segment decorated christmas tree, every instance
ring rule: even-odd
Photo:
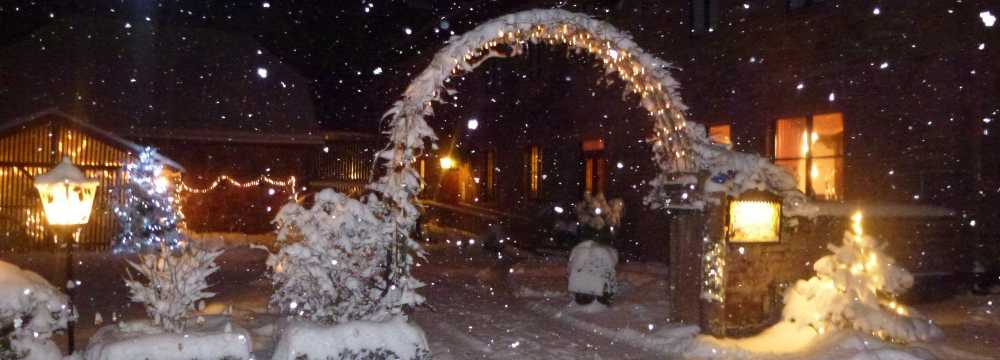
[[[821,258],[813,265],[817,275],[807,280],[801,280],[785,294],[784,320],[802,327],[808,327],[820,334],[839,328],[850,328],[870,333],[880,338],[898,342],[907,342],[927,340],[941,335],[941,331],[929,320],[897,301],[897,297],[913,286],[913,276],[883,252],[884,246],[878,244],[874,238],[864,234],[861,222],[862,217],[859,211],[852,218],[852,228],[846,232],[841,246],[827,245],[833,254]]]
[[[125,165],[126,183],[120,194],[114,211],[122,228],[114,247],[115,252],[131,252],[147,250],[158,250],[162,244],[169,249],[175,249],[181,241],[180,227],[182,223],[182,218],[177,208],[174,188],[170,180],[165,177],[162,163],[155,154],[157,150],[147,147],[135,158]]]

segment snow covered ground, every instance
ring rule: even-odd
[[[723,358],[806,359],[905,359],[917,356],[942,359],[993,359],[1000,355],[1000,297],[963,295],[944,302],[916,305],[917,309],[931,317],[944,330],[946,338],[941,342],[906,348],[882,347],[872,340],[852,332],[839,333],[801,352],[777,356],[734,352],[727,344],[696,336],[695,328],[674,323],[666,315],[670,306],[665,281],[668,269],[660,264],[621,264],[618,271],[620,290],[611,307],[575,305],[566,289],[566,253],[543,255],[506,251],[502,259],[461,237],[430,246],[428,261],[416,268],[417,276],[428,284],[420,292],[428,298],[427,306],[416,310],[412,317],[425,330],[435,359],[640,359]],[[210,279],[218,295],[207,304],[204,314],[221,314],[232,310],[233,324],[249,330],[257,359],[269,359],[275,346],[276,317],[265,308],[272,289],[265,276],[265,252],[242,246],[229,248],[219,259],[221,270]],[[80,312],[77,344],[82,349],[97,329],[94,316],[99,312],[105,324],[116,319],[135,320],[145,316],[140,306],[127,304],[127,291],[121,278],[125,268],[125,260],[109,255],[90,253],[78,255],[77,271],[82,283],[76,298]],[[55,284],[64,283],[60,258],[50,253],[2,254],[0,258],[39,273]],[[56,340],[64,346],[66,340],[57,336]]]

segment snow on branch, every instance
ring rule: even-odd
[[[402,307],[419,304],[423,300],[414,290],[422,285],[408,273],[413,261],[413,253],[399,249],[400,239],[395,235],[393,220],[387,216],[382,203],[372,194],[361,200],[352,199],[329,188],[315,195],[315,204],[310,209],[296,203],[288,203],[279,212],[274,222],[279,226],[278,241],[282,248],[268,258],[267,265],[273,270],[272,280],[276,288],[271,300],[272,306],[287,314],[325,323],[342,323],[355,320],[384,320],[401,313]]]
[[[164,330],[177,333],[183,331],[197,303],[202,300],[213,297],[214,293],[206,291],[209,286],[207,282],[208,276],[217,271],[218,267],[214,261],[223,251],[207,251],[196,247],[188,243],[184,243],[176,250],[171,250],[163,244],[160,251],[150,253],[140,254],[137,262],[128,261],[129,265],[146,279],[144,282],[133,277],[130,272],[125,281],[133,302],[144,304],[147,314],[155,324],[162,326]]]

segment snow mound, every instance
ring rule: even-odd
[[[815,332],[782,322],[753,337],[737,339],[720,339],[707,336],[699,336],[685,354],[685,358],[704,359],[735,359],[784,358],[788,356],[795,358],[819,360],[911,360],[936,359],[933,355],[920,348],[898,346],[881,341],[873,336],[852,330],[840,330],[828,333],[824,336],[820,336]]]
[[[591,241],[584,241],[574,247],[570,255],[569,268],[569,292],[601,296],[607,293],[614,293],[615,289],[616,277],[615,270],[618,260],[618,253],[614,248]]]
[[[227,317],[210,317],[200,326],[193,326],[183,333],[175,333],[167,332],[146,320],[120,323],[103,327],[91,338],[84,355],[84,360],[124,360],[147,359],[170,360],[213,359],[250,359],[252,350],[251,337],[247,330],[231,324]]]
[[[0,261],[0,318],[4,323],[13,322],[18,323],[20,328],[32,332],[49,333],[65,327],[70,314],[68,308],[68,298],[39,275],[35,273],[6,262]],[[20,321],[28,321],[21,325]]]
[[[354,321],[332,326],[325,326],[309,322],[294,322],[286,327],[273,355],[272,360],[323,359],[356,358],[367,358],[372,355],[376,358],[414,360],[430,359],[429,347],[423,330],[414,324],[409,324],[404,317],[396,317],[384,322],[362,321]]]

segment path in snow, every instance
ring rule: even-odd
[[[663,354],[651,352],[589,332],[581,330],[537,310],[535,304],[541,302],[551,308],[564,308],[570,302],[567,296],[527,299],[515,296],[518,286],[513,285],[506,274],[511,263],[506,261],[500,266],[476,247],[450,247],[434,249],[429,257],[430,264],[425,264],[416,269],[417,277],[427,284],[420,292],[427,300],[429,306],[417,310],[413,317],[426,332],[435,359],[655,359],[663,359]]]
[[[470,359],[474,358],[495,359],[650,359],[663,357],[601,336],[581,331],[532,310],[528,304],[512,295],[511,290],[482,283],[478,279],[461,276],[436,276],[422,292],[433,309],[424,308],[414,313],[414,318],[427,333],[435,359]],[[552,299],[552,306],[565,306],[564,299]]]

